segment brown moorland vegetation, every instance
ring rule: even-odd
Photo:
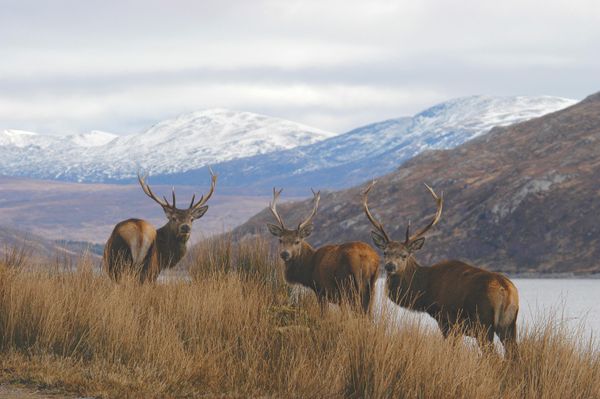
[[[202,397],[495,398],[600,398],[600,356],[592,345],[587,346],[552,320],[519,332],[520,357],[512,362],[492,354],[482,354],[459,338],[444,340],[440,334],[408,320],[396,320],[383,314],[374,320],[344,309],[329,312],[322,318],[313,293],[294,301],[289,288],[283,281],[277,261],[270,255],[268,243],[260,240],[237,244],[226,238],[210,240],[195,248],[189,261],[191,279],[169,277],[156,284],[139,285],[130,280],[115,285],[107,276],[95,272],[84,258],[76,268],[61,270],[57,267],[37,269],[18,256],[0,261],[0,382],[25,384],[90,397]]]

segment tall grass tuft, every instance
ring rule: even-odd
[[[201,279],[220,274],[237,273],[241,279],[248,279],[266,284],[273,290],[282,290],[282,270],[278,263],[278,257],[274,256],[269,242],[264,237],[258,236],[234,242],[230,233],[217,237],[213,237],[203,241],[193,248],[190,263],[188,268],[190,276],[195,279]]]
[[[30,261],[32,252],[31,248],[27,244],[25,240],[19,245],[5,245],[2,253],[2,257],[0,261],[4,266],[11,268],[22,268]]]
[[[587,347],[551,320],[520,332],[520,356],[512,362],[493,354],[482,354],[458,338],[444,340],[439,332],[391,315],[394,306],[388,303],[374,321],[344,309],[333,309],[322,316],[313,294],[309,295],[297,306],[290,306],[277,263],[263,244],[249,242],[238,246],[228,240],[214,242],[195,253],[194,279],[172,279],[156,284],[139,285],[131,278],[116,284],[85,262],[61,272],[10,267],[0,262],[0,381],[12,381],[61,390],[82,396],[109,397],[202,397],[458,398],[600,398],[600,359],[594,346]]]
[[[190,252],[190,259],[188,269],[191,277],[196,280],[214,276],[216,274],[225,274],[232,271],[233,263],[232,257],[233,253],[233,242],[230,234],[225,234],[221,236],[210,237],[195,245]]]

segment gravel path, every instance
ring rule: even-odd
[[[18,386],[2,384],[0,386],[0,399],[77,399],[73,396],[66,396],[62,394],[48,393],[34,389]]]

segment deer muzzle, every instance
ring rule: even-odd
[[[286,250],[280,252],[280,256],[282,260],[286,261],[290,260],[291,256],[290,252]]]
[[[396,271],[396,265],[392,262],[387,262],[384,267],[385,271],[388,273],[392,273]]]

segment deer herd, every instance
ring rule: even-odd
[[[444,337],[448,337],[452,332],[477,338],[482,348],[488,348],[497,334],[508,355],[514,354],[516,349],[516,321],[519,308],[518,292],[514,284],[504,275],[473,266],[458,260],[446,260],[430,266],[421,266],[413,255],[424,247],[426,233],[440,221],[443,207],[443,196],[438,196],[431,187],[425,185],[436,203],[436,213],[427,225],[411,235],[409,222],[403,241],[391,239],[382,225],[372,214],[368,205],[368,196],[375,184],[374,180],[362,194],[362,206],[367,219],[372,225],[371,237],[373,244],[383,252],[383,269],[385,273],[387,297],[400,307],[419,312],[425,312],[435,319]],[[268,231],[279,240],[279,255],[284,264],[284,276],[287,283],[300,285],[313,290],[324,313],[329,303],[341,304],[345,299],[358,311],[370,316],[381,261],[377,251],[367,243],[356,241],[313,248],[306,240],[313,231],[313,219],[317,213],[320,200],[320,192],[313,192],[313,208],[309,216],[294,228],[287,228],[277,209],[277,202],[282,191],[273,189],[273,198],[268,207],[276,223],[267,223]],[[174,267],[185,255],[193,221],[202,217],[209,208],[206,204],[214,192],[218,177],[211,171],[210,191],[196,202],[194,194],[188,208],[177,208],[174,188],[170,204],[166,197],[158,198],[142,176],[138,175],[138,181],[144,193],[161,206],[168,220],[163,227],[156,229],[146,220],[129,219],[116,224],[105,246],[104,255],[104,269],[113,280],[119,281],[124,273],[134,274],[140,282],[155,282],[162,270]]]

